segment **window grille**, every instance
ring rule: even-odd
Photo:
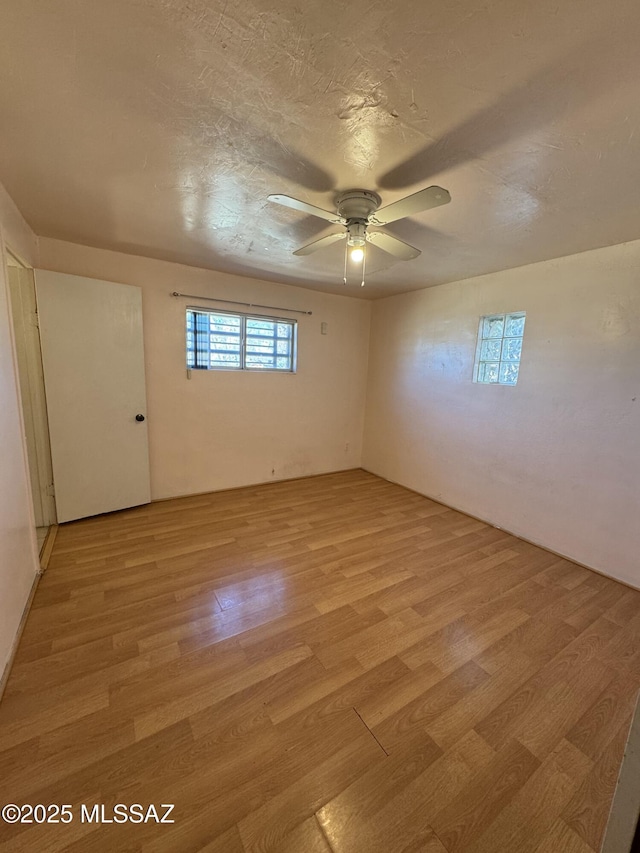
[[[295,372],[295,357],[297,324],[295,320],[255,316],[192,308],[187,308],[186,319],[187,368],[201,370],[258,370]]]

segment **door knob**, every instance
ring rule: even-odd
[[[138,414],[135,416],[135,420],[138,422],[142,422],[145,420],[145,416],[142,414]]]

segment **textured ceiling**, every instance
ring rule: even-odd
[[[405,0],[401,2],[304,0],[218,2],[213,0],[4,0],[0,47],[0,178],[37,234],[367,298],[389,295],[640,237],[640,6],[636,0],[484,0]],[[366,287],[361,290],[356,274],[346,289],[341,285],[343,243],[306,257],[292,257],[293,249],[333,230],[327,222],[266,202],[268,193],[285,193],[329,209],[338,191],[357,186],[378,191],[385,205],[432,183],[450,190],[451,204],[388,225],[388,231],[423,250],[418,260],[399,262],[372,246]]]

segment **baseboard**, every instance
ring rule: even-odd
[[[362,470],[385,481],[419,495],[470,518],[502,531],[522,541],[535,546],[555,556],[607,578],[636,591],[640,591],[640,587],[623,580],[594,567],[579,561],[570,555],[557,551],[542,543],[523,536],[508,529],[497,525],[488,519],[477,516],[430,495],[407,486],[363,467]]]
[[[52,524],[49,528],[40,553],[40,568],[41,572],[46,571],[51,555],[57,534],[59,526],[58,524]]]
[[[355,466],[351,468],[328,471],[315,474],[310,474],[287,478],[273,478],[266,480],[234,487],[230,487],[214,490],[209,490],[200,492],[179,494],[161,498],[155,498],[150,501],[151,504],[186,498],[203,496],[211,494],[219,494],[267,485],[274,483],[280,483],[293,482],[301,480],[316,478],[354,471],[363,470],[360,466]]]
[[[11,650],[0,681],[0,701],[1,703],[10,674],[16,654],[31,607],[42,572],[36,572],[32,585],[12,646]]]

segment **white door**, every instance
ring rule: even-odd
[[[150,493],[142,323],[141,288],[48,271],[36,270],[36,285],[57,512],[59,523],[150,502]]]

